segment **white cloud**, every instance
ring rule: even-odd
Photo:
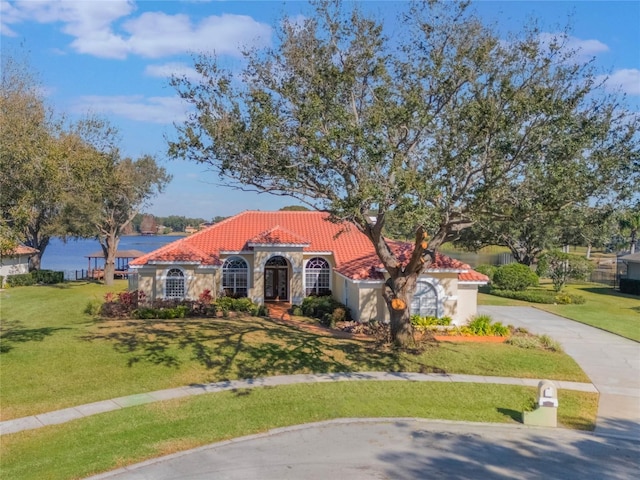
[[[174,76],[179,77],[185,77],[191,80],[200,80],[202,75],[199,75],[195,68],[189,66],[183,63],[177,62],[169,62],[171,63],[148,65],[145,69],[145,74],[149,76],[169,79]]]
[[[541,43],[548,46],[554,43],[565,44],[565,49],[576,52],[577,60],[582,61],[587,60],[596,55],[602,53],[609,51],[609,47],[605,44],[595,39],[582,39],[564,34],[565,33],[541,33],[539,36]]]
[[[169,15],[159,12],[148,12],[135,19],[126,22],[124,28],[130,35],[127,41],[131,52],[149,58],[155,58],[188,52],[213,51],[220,55],[239,55],[241,50],[245,46],[257,46],[268,43],[271,33],[271,29],[267,24],[262,24],[247,16],[224,14],[220,16],[210,16],[205,18],[195,26],[186,15]]]
[[[10,28],[9,25],[20,21],[22,16],[18,10],[6,0],[0,0],[0,34],[2,35],[15,37],[18,34]]]
[[[32,21],[40,23],[62,24],[61,31],[73,37],[70,46],[78,52],[104,58],[124,59],[129,55],[137,55],[148,58],[157,58],[190,52],[213,51],[220,55],[238,55],[243,47],[270,44],[271,27],[248,16],[224,14],[219,16],[207,16],[195,24],[186,14],[171,15],[161,12],[146,12],[136,17],[131,16],[137,8],[132,0],[68,1],[42,1],[20,0],[11,3],[2,0],[1,8],[2,18],[1,31],[3,35],[16,35],[15,26],[21,22]]]
[[[186,120],[188,106],[183,100],[176,96],[166,97],[145,97],[141,95],[130,95],[128,96],[83,96],[78,98],[72,108],[75,113],[83,114],[88,112],[118,116],[136,121],[160,124],[169,124],[182,122]]]
[[[621,69],[616,71],[615,71],[610,75],[603,75],[597,78],[601,81],[605,81],[605,87],[611,91],[621,91],[629,95],[640,96],[640,69]]]

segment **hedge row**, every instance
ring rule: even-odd
[[[205,290],[199,297],[198,301],[188,300],[156,300],[152,302],[147,302],[146,297],[142,291],[123,292],[116,294],[110,292],[105,295],[105,302],[101,304],[90,301],[85,308],[85,313],[94,316],[101,316],[107,318],[169,319],[191,317],[216,317],[219,313],[225,318],[230,311],[247,313],[254,316],[268,316],[268,309],[263,305],[257,305],[247,298],[220,297],[214,301],[209,290]]]
[[[37,270],[29,273],[13,275],[7,276],[6,281],[7,285],[11,287],[26,286],[37,284],[53,284],[62,283],[64,280],[64,273],[50,270]]]
[[[557,293],[549,291],[536,290],[516,291],[509,290],[491,289],[490,293],[497,296],[535,303],[548,304],[585,304],[585,298],[579,295],[564,293]]]
[[[635,295],[640,295],[640,280],[634,279],[630,279],[620,278],[620,292],[623,293]]]

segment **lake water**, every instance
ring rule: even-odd
[[[41,266],[45,269],[68,272],[78,270],[87,269],[88,265],[88,260],[86,256],[101,250],[100,244],[94,239],[88,239],[70,240],[65,243],[60,238],[52,238],[44,253]],[[124,236],[120,239],[118,250],[139,250],[146,253],[150,252],[168,243],[178,240],[183,237],[177,236],[168,236],[164,235],[156,236],[137,236]]]

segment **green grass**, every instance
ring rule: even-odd
[[[621,293],[609,287],[599,284],[589,283],[569,284],[563,291],[583,296],[586,300],[585,304],[577,305],[554,305],[536,304],[494,296],[484,293],[479,294],[478,303],[486,305],[509,305],[530,306],[617,334],[626,338],[640,342],[640,297]],[[551,289],[550,284],[543,284],[537,288]]]
[[[0,374],[2,378],[2,421],[116,397],[198,383],[284,374],[367,371],[402,371],[470,374],[580,381],[590,381],[568,355],[540,350],[526,350],[508,345],[486,344],[434,344],[417,353],[401,353],[378,347],[372,342],[338,339],[311,333],[263,319],[248,317],[223,319],[131,320],[105,321],[95,320],[82,313],[88,301],[101,297],[109,289],[95,284],[68,284],[65,288],[47,287],[19,287],[2,292],[2,321]]]
[[[58,479],[79,478],[160,456],[231,438],[266,431],[273,428],[344,417],[413,417],[469,421],[515,423],[520,421],[522,411],[528,407],[535,397],[535,389],[521,386],[403,382],[343,382],[339,383],[295,385],[218,393],[156,403],[103,414],[60,425],[3,436],[2,477],[17,479]],[[560,425],[587,430],[593,429],[597,407],[597,394],[560,391],[558,416]]]

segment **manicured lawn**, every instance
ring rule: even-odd
[[[103,414],[64,424],[2,436],[2,477],[16,479],[60,479],[79,478],[160,456],[222,440],[265,431],[273,428],[343,417],[414,417],[469,421],[512,423],[519,422],[522,410],[528,407],[535,395],[534,389],[519,386],[404,382],[346,382],[338,383],[295,385],[211,394],[156,403]],[[560,390],[558,418],[561,425],[581,429],[593,429],[598,395]]]
[[[371,342],[338,339],[314,334],[259,318],[105,321],[95,320],[82,312],[89,301],[102,298],[107,289],[101,285],[76,283],[57,287],[20,287],[0,292],[2,327],[0,343],[0,373],[2,380],[2,420],[34,414],[126,395],[198,383],[281,374],[364,371],[408,371],[454,373],[583,381],[589,381],[573,360],[565,354],[522,349],[507,345],[483,344],[445,344],[429,346],[422,352],[411,354],[380,348]],[[126,283],[120,282],[116,289],[123,289]]]
[[[621,293],[609,287],[600,284],[589,283],[571,284],[564,288],[566,292],[583,296],[587,301],[582,305],[552,305],[536,304],[503,298],[486,294],[479,294],[479,304],[492,305],[527,305],[572,319],[610,332],[640,342],[640,297]],[[540,288],[550,289],[550,285],[544,283]]]

